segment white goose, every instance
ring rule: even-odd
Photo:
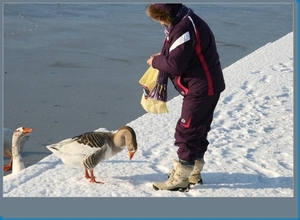
[[[61,159],[63,163],[70,167],[79,168],[84,168],[85,172],[85,178],[90,178],[90,182],[95,183],[104,183],[99,181],[96,181],[93,172],[93,170],[98,163],[109,158],[122,151],[126,146],[129,152],[129,159],[131,160],[133,156],[137,149],[136,135],[134,131],[131,127],[127,126],[123,126],[114,133],[110,132],[98,132],[94,131],[85,133],[72,138],[66,139],[58,143],[47,146],[48,149]]]
[[[7,128],[3,128],[3,156],[10,158],[10,162],[6,165],[3,166],[3,170],[7,171],[12,169],[13,158],[12,157],[12,138],[14,131],[14,130]],[[23,151],[24,146],[26,141],[27,141],[29,137],[27,134],[21,138],[20,147],[20,153],[24,152]]]
[[[11,148],[12,154],[12,173],[3,177],[6,179],[10,177],[10,176],[18,173],[22,170],[25,169],[25,166],[22,159],[20,152],[20,145],[22,142],[22,140],[27,134],[32,132],[32,130],[31,128],[22,127],[18,128],[13,132],[12,139],[12,150]]]

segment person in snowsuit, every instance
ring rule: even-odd
[[[174,159],[174,168],[166,181],[160,182],[155,182],[153,185],[154,189],[171,190],[184,190],[188,188],[190,184],[202,183],[201,172],[205,163],[204,156],[209,143],[207,137],[213,118],[213,114],[221,93],[225,88],[225,84],[214,36],[207,23],[194,13],[193,10],[182,4],[151,4],[147,7],[146,12],[150,18],[165,26],[165,32],[166,36],[163,48],[161,52],[153,55],[147,60],[147,63],[160,71],[167,73],[167,77],[171,80],[177,90],[183,97],[183,102],[181,112],[181,116],[177,123],[175,131],[175,146],[177,146],[178,161]]]

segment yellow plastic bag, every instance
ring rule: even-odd
[[[168,113],[168,110],[165,102],[154,99],[150,97],[149,96],[151,92],[156,85],[156,82],[159,71],[150,66],[148,69],[139,81],[139,82],[143,88],[143,92],[141,100],[141,104],[144,109],[149,113],[157,114]]]

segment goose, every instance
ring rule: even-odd
[[[14,130],[7,128],[3,128],[3,156],[10,158],[10,162],[6,165],[3,166],[3,170],[7,171],[12,169],[13,158],[12,157],[12,138],[14,131]],[[29,133],[26,134],[26,135],[21,138],[20,147],[20,153],[24,152],[23,151],[24,146],[26,141],[27,141],[29,137],[28,135]],[[20,129],[19,127],[18,129]]]
[[[22,170],[25,169],[25,166],[23,162],[22,158],[20,154],[20,144],[22,143],[22,139],[28,134],[32,132],[33,130],[32,128],[24,127],[19,127],[13,132],[12,139],[12,173],[8,175],[6,175],[4,179],[9,178],[9,177],[18,173]]]
[[[85,178],[90,179],[90,182],[95,183],[99,183],[104,184],[100,181],[96,181],[93,173],[93,169],[101,162],[115,155],[123,150],[126,146],[128,150],[129,154],[130,161],[137,150],[137,144],[135,131],[131,127],[127,126],[122,126],[115,132],[102,132],[96,131],[84,133],[75,137],[66,139],[54,144],[47,146],[46,147],[56,155],[66,165],[70,167],[77,168],[83,168],[85,173]]]

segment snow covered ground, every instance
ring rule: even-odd
[[[155,191],[152,187],[152,182],[165,180],[172,166],[172,160],[177,157],[176,152],[177,148],[173,146],[173,136],[175,125],[180,114],[182,97],[178,96],[168,102],[169,113],[160,115],[146,114],[127,124],[136,131],[138,142],[138,150],[132,161],[129,161],[125,150],[114,157],[98,165],[94,170],[95,176],[106,184],[93,184],[84,178],[83,170],[69,168],[53,155],[48,156],[36,164],[29,167],[15,176],[6,177],[3,183],[3,197],[10,197],[293,197],[294,189],[293,130],[293,32],[284,37],[259,49],[223,70],[227,88],[222,94],[216,110],[209,138],[211,143],[205,157],[206,163],[203,173],[204,185],[197,185],[193,187],[187,193],[164,191]],[[96,130],[106,130],[103,126]]]

